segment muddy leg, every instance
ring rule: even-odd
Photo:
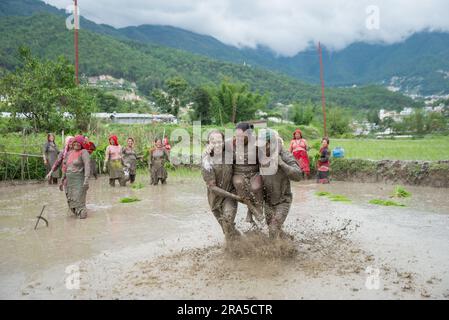
[[[269,216],[268,224],[270,237],[274,238],[283,237],[284,233],[282,230],[282,226],[285,221],[290,209],[291,203],[285,202],[279,204],[275,206],[270,206],[266,205],[265,207],[267,215],[267,220]]]
[[[250,179],[250,189],[252,201],[255,207],[259,209],[259,213],[263,213],[263,181],[261,176],[260,175],[256,175]],[[255,216],[257,221],[260,223],[264,223],[264,218],[263,214],[258,216],[257,212],[252,212],[253,216]]]
[[[122,187],[126,186],[126,182],[125,178],[121,177],[123,178],[119,178],[119,180],[118,178],[120,186],[122,186]]]
[[[135,182],[135,179],[136,175],[131,175],[130,173],[130,182],[131,184]]]
[[[234,175],[233,178],[233,184],[237,194],[243,198],[250,200],[249,189],[244,185],[248,182],[244,181],[247,180],[242,176],[238,175]],[[248,209],[246,218],[246,222],[254,224],[254,221],[252,217],[251,211]]]
[[[221,225],[227,241],[231,241],[235,239],[240,236],[240,232],[235,228],[235,223],[234,221],[236,216],[237,210],[237,203],[235,200],[226,198],[223,202],[222,207],[223,214],[222,215],[222,221]]]
[[[110,186],[115,187],[115,179],[109,179],[109,182]]]
[[[77,211],[77,215],[78,215],[80,219],[86,219],[87,217],[87,208],[85,207],[81,208],[78,208]]]

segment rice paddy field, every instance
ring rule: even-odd
[[[393,140],[359,139],[331,139],[330,143],[331,149],[338,147],[342,147],[345,151],[345,158],[380,160],[386,159],[391,160],[449,160],[449,136],[444,137],[433,137],[421,139]]]

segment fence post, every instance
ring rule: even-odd
[[[8,156],[5,152],[5,176],[4,180],[6,181],[7,179],[8,161],[8,157],[6,156]]]
[[[21,159],[21,179],[23,182],[24,178],[24,157],[22,154]]]

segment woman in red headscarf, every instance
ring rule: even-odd
[[[85,219],[87,217],[86,198],[87,190],[89,186],[88,181],[90,174],[90,157],[88,151],[83,148],[84,142],[85,140],[83,136],[79,135],[74,138],[72,145],[72,150],[69,150],[64,160],[66,183],[66,194],[69,207],[72,212],[81,219]]]
[[[120,186],[125,186],[126,182],[124,174],[123,153],[123,148],[119,145],[117,136],[113,135],[109,137],[109,141],[110,145],[106,148],[105,155],[105,160],[103,168],[103,171],[108,171],[109,175],[109,182],[111,186],[115,187],[115,180],[119,180]]]
[[[303,138],[302,133],[300,129],[296,129],[293,134],[293,138],[290,143],[289,153],[292,153],[298,163],[299,166],[304,173],[307,178],[310,174],[310,165],[307,151],[308,147],[307,141]]]

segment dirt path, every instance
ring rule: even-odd
[[[0,298],[38,299],[43,298],[82,299],[86,298],[185,299],[322,299],[363,298],[398,299],[449,299],[449,200],[445,189],[409,188],[413,195],[404,208],[384,208],[367,204],[369,199],[388,196],[393,187],[377,184],[336,183],[326,186],[318,186],[308,181],[293,185],[294,201],[285,229],[293,238],[273,243],[262,236],[247,232],[244,220],[246,210],[239,209],[237,227],[245,233],[236,245],[226,250],[223,246],[223,238],[216,222],[208,210],[204,187],[200,179],[192,178],[170,183],[165,186],[152,187],[147,185],[141,190],[126,188],[109,189],[105,178],[93,182],[88,196],[90,216],[86,221],[81,221],[68,216],[63,194],[46,185],[2,187],[0,191],[0,234],[2,257],[0,268]],[[354,201],[350,205],[315,196],[317,190],[342,194]],[[43,204],[48,205],[45,214],[51,226],[33,231],[35,219]],[[143,201],[130,204],[120,204],[119,199],[125,196],[136,196]]]

